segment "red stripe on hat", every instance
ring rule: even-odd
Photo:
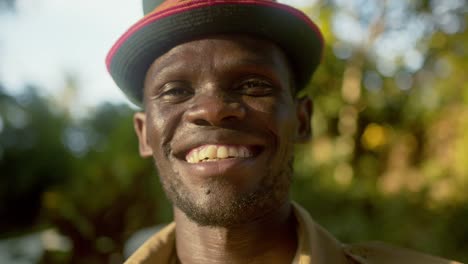
[[[157,12],[151,13],[140,20],[124,33],[113,46],[106,57],[106,63],[108,71],[110,72],[110,65],[113,58],[118,49],[122,46],[124,42],[143,27],[156,21],[157,20],[173,15],[203,7],[227,4],[238,4],[240,3],[250,5],[265,6],[272,7],[286,11],[305,22],[317,35],[323,46],[324,39],[321,33],[317,26],[301,11],[290,6],[274,2],[270,0],[222,0],[213,0],[209,1],[203,0],[196,1],[197,0],[188,2]]]

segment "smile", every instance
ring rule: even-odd
[[[253,156],[253,152],[249,148],[245,146],[221,145],[204,145],[191,150],[191,151],[187,154],[185,158],[188,163],[213,162],[220,160],[226,159],[239,158],[249,158]]]

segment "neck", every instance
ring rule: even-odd
[[[176,245],[178,258],[183,264],[204,263],[291,263],[294,257],[297,248],[296,221],[293,215],[290,203],[286,202],[285,204],[276,210],[253,222],[234,227],[214,227],[200,226],[192,221],[181,211],[175,207],[174,214],[176,225]]]

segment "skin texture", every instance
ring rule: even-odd
[[[270,42],[239,35],[212,37],[188,42],[175,47],[155,60],[147,74],[144,89],[145,112],[134,114],[134,124],[139,140],[140,154],[144,157],[153,157],[165,192],[174,205],[174,214],[176,225],[176,244],[178,256],[182,263],[277,263],[287,263],[291,261],[297,247],[295,225],[288,196],[292,173],[293,148],[295,143],[307,140],[310,134],[311,101],[307,98],[296,99],[293,94],[293,79],[287,59],[279,47]],[[254,156],[246,158],[233,158],[211,162],[191,164],[184,159],[190,150],[205,144],[210,144],[248,147]]]

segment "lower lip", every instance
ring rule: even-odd
[[[239,173],[253,165],[255,161],[255,157],[251,157],[249,158],[232,158],[219,160],[215,161],[211,161],[195,163],[189,163],[185,161],[182,161],[188,170],[189,175],[192,175],[196,177],[208,178],[213,177],[221,177],[228,174]]]

